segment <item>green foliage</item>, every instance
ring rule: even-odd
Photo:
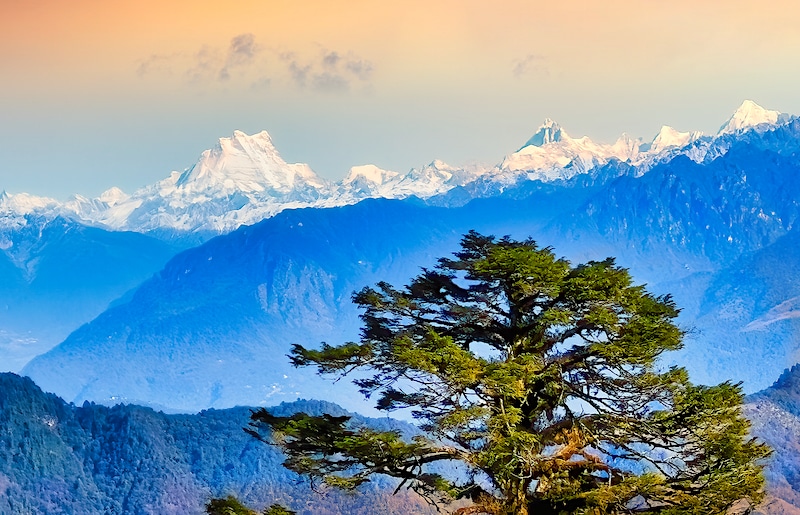
[[[674,323],[679,311],[669,296],[658,297],[633,284],[629,273],[611,259],[574,266],[531,240],[498,239],[471,232],[463,238],[461,251],[421,274],[402,290],[385,283],[354,293],[354,301],[364,309],[361,341],[313,350],[295,344],[291,361],[298,366],[315,366],[320,373],[346,374],[355,369],[372,371],[354,381],[365,395],[376,398],[381,410],[409,409],[426,435],[404,440],[398,433],[358,428],[346,417],[274,416],[264,409],[253,413],[251,434],[280,444],[287,456],[285,466],[316,481],[351,490],[379,475],[391,476],[435,502],[467,497],[475,503],[455,513],[515,514],[620,513],[721,514],[742,498],[756,503],[762,496],[763,480],[759,461],[770,454],[766,446],[748,437],[749,423],[741,416],[741,387],[728,383],[708,387],[691,385],[683,368],[660,369],[657,361],[664,352],[681,349],[683,333]],[[469,471],[466,478],[448,479],[432,471],[432,463],[460,461]],[[260,431],[271,427],[272,437]]]
[[[233,496],[229,496],[224,499],[212,499],[206,506],[206,513],[209,515],[258,515],[255,511],[249,509],[245,506]]]

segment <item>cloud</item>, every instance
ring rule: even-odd
[[[231,68],[240,67],[247,67],[253,64],[257,54],[262,50],[255,42],[255,36],[250,33],[245,33],[236,36],[231,40],[225,61],[218,75],[220,80],[226,80],[230,79],[230,72]]]
[[[361,80],[365,81],[369,80],[372,73],[373,69],[371,62],[363,60],[357,59],[349,60],[345,63],[345,68]]]
[[[262,76],[257,79],[251,83],[250,88],[251,90],[258,91],[264,90],[270,87],[272,83],[272,79],[266,76]]]
[[[332,51],[324,54],[322,61],[323,65],[330,68],[336,68],[338,64],[342,57],[336,51]]]
[[[369,90],[374,68],[373,63],[349,51],[334,50],[318,46],[313,52],[302,52],[265,47],[258,43],[253,33],[243,33],[232,37],[226,47],[205,45],[193,53],[153,54],[138,62],[136,73],[141,79],[149,75],[159,76],[180,75],[190,84],[196,87],[211,87],[224,84],[241,85],[255,91],[267,89],[277,83],[290,84],[297,89],[326,93],[343,93],[354,89]]]
[[[136,76],[143,77],[150,74],[172,74],[176,58],[178,57],[178,54],[153,54],[146,58],[139,60],[136,72]]]
[[[320,92],[342,92],[350,90],[353,84],[368,82],[373,71],[373,66],[371,62],[360,58],[350,51],[344,54],[334,50],[323,49],[316,57],[312,58],[299,56],[294,52],[285,52],[279,55],[286,64],[289,76],[296,87],[303,88],[307,87]]]
[[[540,55],[534,54],[529,54],[522,59],[515,61],[512,71],[513,75],[517,78],[521,78],[525,75],[532,74],[540,77],[549,75],[549,70],[546,58]]]
[[[232,38],[229,51],[229,61],[247,62],[253,59],[260,49],[255,43],[255,36],[250,33],[245,33]]]
[[[306,86],[308,77],[312,67],[312,64],[302,64],[294,52],[283,52],[279,54],[279,58],[286,63],[288,72],[291,80],[295,85],[302,88]]]
[[[141,78],[151,75],[173,75],[176,71],[181,72],[190,84],[205,85],[215,82],[229,81],[235,75],[263,88],[271,81],[264,73],[264,62],[258,59],[263,49],[256,42],[255,36],[249,32],[233,36],[227,48],[204,45],[192,53],[154,54],[137,62],[136,74]]]
[[[186,72],[187,79],[193,83],[203,83],[218,75],[220,66],[222,60],[219,49],[207,46],[204,46],[193,55],[190,67]]]
[[[349,81],[341,75],[327,72],[323,72],[323,73],[315,75],[312,82],[312,88],[318,91],[332,92],[345,91],[349,88]]]

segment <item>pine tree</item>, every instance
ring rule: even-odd
[[[287,455],[285,467],[337,488],[354,489],[379,474],[399,479],[399,487],[411,488],[437,503],[465,497],[474,501],[454,513],[503,515],[659,513],[664,514],[721,514],[743,499],[753,505],[762,498],[763,479],[760,461],[770,454],[767,447],[748,436],[749,423],[741,415],[741,386],[727,382],[714,386],[693,386],[684,368],[662,368],[658,358],[665,352],[681,349],[683,333],[674,323],[679,311],[669,296],[655,296],[633,283],[629,272],[610,259],[574,266],[531,240],[500,239],[469,232],[453,259],[444,258],[399,290],[386,283],[354,293],[353,301],[364,310],[361,341],[312,349],[295,344],[290,358],[296,366],[315,366],[321,374],[345,375],[363,370],[354,383],[384,411],[409,409],[422,431],[415,438],[350,425],[348,417],[296,415],[277,418],[264,409],[254,412],[251,434],[280,444]],[[469,473],[447,478],[430,467],[436,463],[462,463]]]

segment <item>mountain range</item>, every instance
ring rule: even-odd
[[[114,187],[92,200],[77,195],[64,202],[23,193],[0,193],[0,369],[17,372],[36,355],[44,353],[161,268],[172,255],[243,225],[255,223],[288,208],[349,206],[367,198],[420,199],[430,206],[459,207],[477,198],[522,197],[536,190],[540,205],[532,209],[540,220],[555,212],[566,213],[576,198],[584,198],[595,184],[603,183],[621,173],[636,178],[654,167],[683,155],[700,165],[725,155],[735,142],[748,138],[751,131],[763,140],[766,128],[791,126],[791,117],[745,101],[713,137],[696,132],[680,132],[664,126],[650,143],[623,135],[613,146],[594,143],[587,137],[573,139],[555,121],[547,120],[523,146],[493,167],[454,167],[438,161],[403,174],[368,165],[354,167],[336,184],[318,177],[307,165],[285,163],[266,132],[250,136],[238,131],[230,138],[222,138],[215,148],[205,151],[194,166],[129,195]],[[765,150],[789,152],[795,144],[791,140],[762,142]],[[610,203],[601,199],[596,205],[614,210]],[[626,197],[625,190],[613,194]],[[513,216],[502,223],[513,224]]]
[[[501,190],[521,180],[535,179],[545,181],[562,180],[588,172],[613,160],[628,163],[644,171],[654,164],[684,153],[696,160],[723,152],[717,140],[751,129],[785,122],[789,117],[776,111],[767,110],[750,101],[745,101],[714,136],[704,136],[700,131],[680,132],[665,125],[649,143],[624,134],[612,145],[595,143],[587,137],[573,138],[557,123],[549,118],[523,146],[492,167],[454,167],[437,160],[404,174],[382,169],[374,165],[353,166],[342,180],[334,183],[321,178],[306,164],[284,162],[266,130],[252,136],[236,130],[230,138],[220,138],[215,148],[204,151],[196,163],[182,172],[173,172],[163,180],[140,189],[129,195],[115,187],[92,199],[77,195],[65,202],[26,194],[0,193],[0,224],[7,224],[24,215],[34,213],[48,217],[60,216],[105,229],[134,231],[170,237],[192,233],[204,238],[259,221],[286,209],[304,207],[328,207],[352,204],[366,198],[404,198],[412,196],[426,199],[478,182],[490,191]]]
[[[455,250],[460,236],[470,229],[521,238],[531,236],[576,262],[613,256],[658,294],[672,293],[684,311],[680,322],[689,330],[685,350],[670,356],[671,363],[687,366],[697,382],[743,381],[748,392],[767,387],[795,359],[793,299],[800,298],[800,285],[779,277],[796,262],[790,245],[797,237],[794,227],[800,213],[797,151],[800,147],[800,120],[791,119],[745,132],[724,132],[713,140],[695,140],[669,160],[650,164],[648,170],[614,159],[587,172],[553,180],[525,179],[489,196],[472,195],[466,185],[440,195],[438,205],[412,197],[404,200],[371,199],[349,206],[287,210],[255,225],[246,226],[176,255],[157,275],[142,284],[134,293],[70,335],[58,346],[31,361],[23,370],[43,387],[73,402],[93,401],[111,403],[122,400],[184,411],[241,404],[260,405],[322,395],[352,410],[370,410],[345,382],[332,386],[314,376],[292,368],[285,356],[292,343],[340,342],[358,337],[358,312],[348,299],[353,291],[381,280],[403,285],[418,269]],[[781,258],[785,267],[771,269],[761,264]],[[757,271],[773,282],[748,274]],[[748,366],[748,359],[762,364],[758,367]],[[752,302],[754,290],[762,301]]]

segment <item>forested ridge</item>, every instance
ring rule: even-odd
[[[105,406],[87,403],[79,407],[66,403],[55,395],[45,393],[29,379],[12,374],[0,374],[0,515],[71,513],[76,514],[200,514],[211,497],[235,495],[251,506],[261,507],[276,503],[286,504],[299,513],[320,515],[434,513],[421,500],[405,493],[391,497],[388,483],[369,484],[356,496],[333,492],[318,493],[281,465],[284,458],[277,449],[257,441],[243,431],[249,420],[251,409],[246,407],[204,411],[198,414],[165,414],[145,407],[130,405]],[[287,414],[300,410],[312,413],[331,412],[345,414],[338,406],[322,401],[298,401],[273,408],[276,414]],[[411,427],[396,421],[368,419],[356,416],[357,421],[408,431]]]

